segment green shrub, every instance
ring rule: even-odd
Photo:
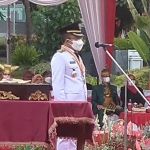
[[[12,64],[22,66],[32,66],[38,63],[39,61],[39,55],[34,46],[28,46],[24,44],[20,44],[19,46],[18,44],[12,54]]]
[[[26,36],[24,35],[18,34],[20,35],[12,35],[11,38],[11,43],[17,44],[21,44],[26,42]]]
[[[114,38],[114,44],[121,50],[128,50],[135,49],[129,39],[125,38],[126,39],[118,38]],[[116,47],[115,49],[117,49]]]
[[[131,50],[135,49],[129,39],[125,38],[126,39],[120,38],[114,38],[114,45],[115,45],[121,50]],[[85,50],[86,51],[90,51],[90,47],[88,41],[86,41],[86,45],[84,46]],[[117,49],[116,46],[115,49]]]
[[[138,86],[146,90],[148,89],[148,80],[149,70],[150,68],[146,67],[143,67],[143,68],[130,71],[128,72],[132,74],[136,77],[136,79]],[[111,75],[111,83],[115,84],[116,86],[120,88],[120,87],[124,86],[125,80],[125,76],[123,75],[118,76],[116,75]],[[96,85],[97,84],[97,80],[96,78],[89,75],[87,75],[86,80],[86,82],[92,85]]]
[[[6,48],[6,39],[4,37],[0,37],[0,50],[5,50]]]
[[[92,76],[88,74],[86,76],[86,83],[88,83],[92,85],[97,85],[97,78]]]
[[[19,46],[21,44],[26,44],[26,35],[19,34],[17,35],[12,35],[11,38],[11,47],[13,51],[16,47],[17,46]],[[32,42],[31,40],[32,44],[37,40],[37,39],[35,35],[32,35],[32,40],[31,38]]]
[[[40,63],[34,66],[29,69],[31,71],[35,74],[42,74],[47,71],[50,71],[50,62],[40,62]]]
[[[148,80],[149,68],[147,67],[143,67],[143,68],[130,71],[128,72],[132,74],[136,77],[136,79],[138,86],[146,90],[147,88],[148,90]],[[125,80],[125,76],[123,75],[119,75],[121,76],[114,76],[112,82],[113,83],[117,86],[119,87],[124,86]]]

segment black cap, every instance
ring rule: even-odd
[[[62,36],[62,34],[69,33],[75,36],[79,36],[80,37],[84,36],[81,31],[82,27],[82,22],[80,21],[76,21],[78,22],[75,22],[71,24],[60,29],[59,28],[59,32]]]

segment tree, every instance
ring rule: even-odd
[[[143,12],[144,8],[142,4],[141,0],[132,0],[133,3],[138,12],[141,13]],[[125,6],[128,7],[128,5],[127,0],[117,0],[116,3],[116,5],[121,7]],[[147,1],[148,1],[149,0],[147,0]]]
[[[30,44],[31,40],[32,31],[31,18],[31,12],[30,5],[31,5],[29,1],[30,0],[22,0],[23,3],[25,8],[26,20],[26,40],[27,44]]]
[[[56,50],[60,48],[61,42],[61,41],[58,30],[59,29],[80,19],[81,17],[81,16],[78,5],[77,0],[71,0],[67,2],[60,5],[48,7],[38,6],[38,10],[32,12],[32,22],[34,27],[34,31],[38,38],[37,37],[37,41],[36,45],[39,50],[41,53],[42,59],[44,59],[48,60],[50,56],[52,56],[55,52]]]

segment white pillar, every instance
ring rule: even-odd
[[[14,13],[13,17],[14,15],[13,20],[13,33],[15,36],[16,32],[15,30],[16,30],[15,26],[16,28],[16,4],[14,2],[13,7],[14,5],[13,12]]]
[[[7,64],[10,64],[10,58],[11,60],[10,54],[11,56],[10,43],[10,5],[8,5],[7,8]]]

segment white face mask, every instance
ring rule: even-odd
[[[110,81],[110,77],[104,77],[103,80],[105,83],[109,83]]]
[[[81,51],[82,47],[83,47],[84,43],[81,39],[77,40],[73,40],[71,45],[73,49],[75,49],[77,51]]]
[[[131,82],[130,81],[128,82],[129,86],[133,86]],[[133,80],[132,81],[135,85],[135,80]]]
[[[5,79],[9,80],[10,79],[10,75],[3,75],[3,79]]]

